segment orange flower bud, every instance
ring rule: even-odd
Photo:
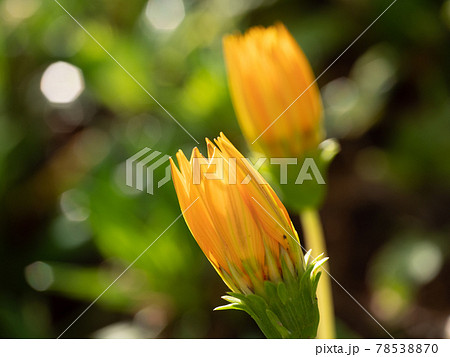
[[[245,35],[232,35],[224,37],[224,51],[232,100],[240,126],[248,142],[255,143],[260,150],[270,157],[300,157],[307,151],[315,149],[323,139],[324,133],[322,127],[322,107],[319,90],[317,84],[313,83],[315,78],[307,59],[294,38],[281,23],[268,28],[259,27],[251,28]]]
[[[303,256],[296,231],[285,208],[271,187],[264,179],[246,160],[222,133],[213,143],[207,140],[209,158],[205,158],[195,147],[189,162],[181,150],[176,154],[180,170],[171,159],[172,176],[179,202],[189,229],[206,256],[227,285],[234,292],[249,294],[262,291],[264,281],[279,282],[283,280],[283,264],[292,276],[302,275],[304,269]],[[251,181],[245,180],[249,174]]]

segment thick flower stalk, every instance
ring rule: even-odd
[[[181,150],[176,154],[180,170],[171,159],[173,182],[186,223],[201,249],[231,291],[224,299],[232,303],[219,309],[240,309],[249,313],[267,337],[274,338],[310,338],[315,337],[319,320],[317,301],[315,294],[320,274],[317,270],[326,259],[315,260],[308,264],[309,253],[304,257],[298,236],[285,208],[270,186],[223,134],[213,143],[207,139],[208,158],[204,157],[195,147],[189,161]]]
[[[300,157],[303,153],[317,148],[318,144],[324,139],[324,133],[322,127],[322,119],[323,113],[319,90],[312,70],[306,57],[293,37],[281,23],[268,28],[258,27],[251,28],[245,35],[230,35],[225,37],[223,42],[231,96],[240,126],[248,142],[253,144],[269,157]]]

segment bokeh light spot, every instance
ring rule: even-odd
[[[77,67],[69,63],[60,61],[52,64],[46,69],[41,78],[40,88],[45,97],[52,103],[59,104],[67,104],[75,101],[84,89],[84,81],[82,71]]]
[[[71,221],[80,222],[86,220],[89,216],[90,211],[89,208],[89,199],[87,195],[83,192],[79,190],[73,189],[62,193],[60,200],[60,206],[62,211],[67,219]]]
[[[51,286],[54,281],[54,276],[52,268],[47,264],[41,261],[37,261],[25,267],[25,276],[26,280],[30,286],[34,289],[38,291],[45,291]]]
[[[34,14],[41,4],[41,0],[5,0],[2,5],[3,15],[2,17],[6,17],[7,20],[12,20],[18,22],[22,20],[26,19],[30,17]]]
[[[407,306],[407,302],[400,292],[390,287],[385,286],[378,290],[374,292],[371,303],[373,311],[381,318],[385,321],[391,321],[399,318],[404,313]]]
[[[357,102],[359,94],[359,90],[355,83],[349,78],[341,77],[329,83],[325,86],[323,90],[323,94],[324,100],[328,106],[332,108],[332,109],[341,113],[350,110]]]
[[[438,247],[434,244],[430,242],[424,241],[415,245],[414,249],[411,253],[409,261],[408,268],[410,275],[419,283],[426,283],[432,280],[438,273],[441,268],[443,260],[442,254]]]
[[[180,25],[183,20],[185,16],[185,10],[184,5],[182,0],[150,0],[147,5],[145,12],[146,17],[150,23],[155,29],[162,30],[174,30]]]
[[[70,220],[65,216],[59,216],[53,223],[51,228],[51,232],[54,240],[56,244],[60,247],[64,249],[73,249],[78,247],[82,245],[86,242],[91,238],[91,233],[88,226],[85,221],[78,221]]]

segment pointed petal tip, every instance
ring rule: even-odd
[[[213,142],[208,139],[206,139],[207,146],[208,158],[213,158],[215,156],[216,146]]]
[[[229,141],[223,132],[222,131],[218,134],[220,135],[215,139],[215,142],[219,147],[220,145],[224,140],[225,142]]]
[[[181,149],[179,149],[176,154],[176,159],[177,157],[178,164],[181,164],[182,161],[187,159],[186,158],[186,157],[184,153]]]
[[[173,174],[175,171],[179,174],[181,174],[181,172],[179,168],[172,157],[169,157],[169,162],[171,167],[172,175],[172,180],[174,176]],[[180,165],[180,161],[178,159],[178,165]]]

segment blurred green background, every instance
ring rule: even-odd
[[[0,337],[55,338],[181,213],[171,182],[150,195],[125,186],[125,160],[146,146],[172,156],[180,147],[189,153],[195,143],[53,0],[2,0],[0,10]],[[450,337],[450,219],[450,0],[399,0],[318,82],[323,95],[328,136],[339,138],[343,149],[332,165],[328,179],[329,194],[322,211],[333,276],[396,337]],[[204,137],[216,137],[221,130],[244,152],[249,152],[237,125],[228,91],[221,42],[222,36],[255,25],[268,25],[283,21],[305,51],[318,75],[392,2],[388,0],[233,0],[59,1],[200,143],[201,150],[205,152]],[[64,337],[226,338],[263,336],[247,315],[238,311],[213,312],[227,289],[198,248],[181,218],[65,333]],[[337,285],[333,285],[339,337],[389,337]]]

